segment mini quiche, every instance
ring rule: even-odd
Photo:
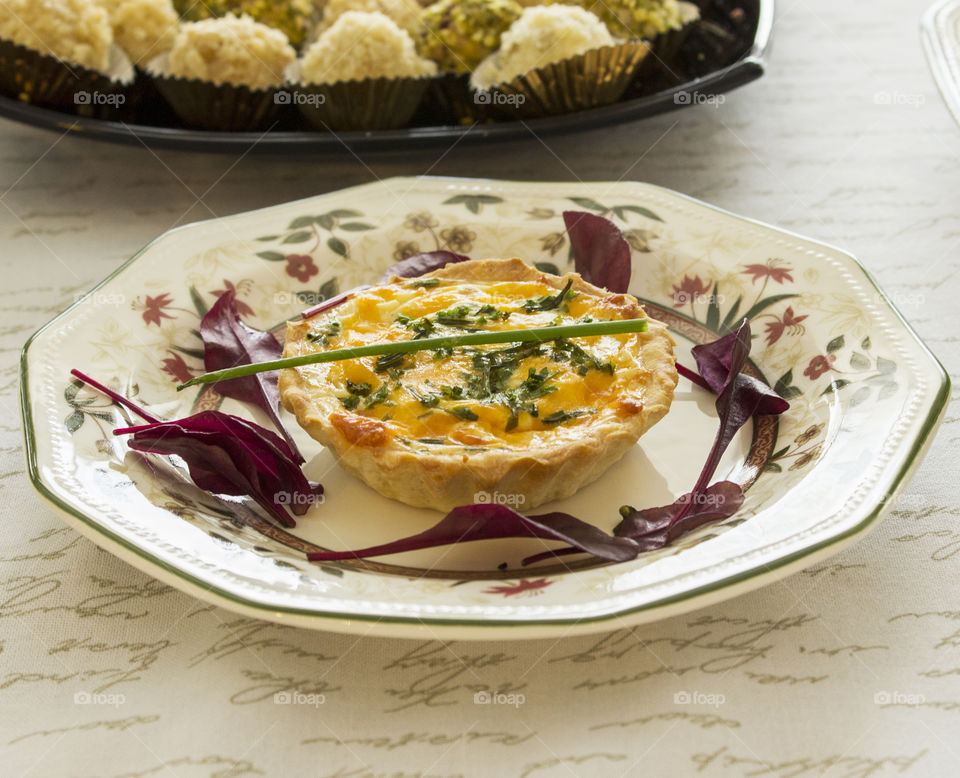
[[[504,495],[525,510],[548,501],[567,497],[600,476],[669,410],[677,380],[672,340],[663,324],[649,319],[647,332],[419,352],[308,365],[281,371],[279,386],[283,403],[310,435],[332,450],[343,467],[383,495],[413,506],[444,510]],[[557,276],[536,270],[517,258],[462,261],[416,279],[393,278],[390,282],[360,291],[330,311],[287,324],[285,358],[323,350],[484,330],[521,329],[582,322],[640,318],[646,314],[631,295],[609,293],[572,274]]]

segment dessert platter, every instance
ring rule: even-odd
[[[638,183],[524,183],[463,179],[393,179],[182,228],[161,236],[29,340],[22,355],[21,397],[29,470],[34,486],[70,525],[99,545],[170,585],[243,614],[309,628],[413,637],[503,639],[596,632],[664,617],[746,592],[837,552],[872,528],[918,464],[944,412],[950,384],[942,368],[855,259],[843,251],[728,213],[667,190]]]
[[[613,124],[702,103],[761,76],[773,21],[773,0],[575,0],[540,3],[529,0],[439,0],[422,6],[415,0],[298,0],[220,0],[203,4],[176,0],[3,0],[0,4],[0,115],[17,121],[113,142],[216,151],[247,149],[265,152],[355,148],[412,150],[433,144],[519,138]]]
[[[955,121],[960,122],[960,3],[955,0],[938,0],[923,15],[921,23],[921,38],[927,61],[941,95]]]

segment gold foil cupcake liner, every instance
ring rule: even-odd
[[[684,44],[693,26],[694,22],[689,22],[680,28],[668,31],[657,36],[651,41],[651,51],[650,64],[658,64],[669,67]]]
[[[320,84],[291,83],[278,93],[278,99],[295,106],[306,120],[316,129],[338,131],[353,131],[393,129],[407,126],[422,101],[430,79],[425,77],[395,78],[382,77]]]
[[[650,41],[651,50],[650,55],[645,61],[637,74],[638,80],[661,74],[668,76],[667,80],[677,82],[680,78],[673,72],[676,58],[696,23],[700,20],[700,8],[693,3],[681,2],[679,4],[684,12],[685,22],[682,27],[659,34]]]
[[[210,81],[172,76],[167,71],[168,56],[165,54],[150,61],[145,67],[157,89],[181,121],[190,126],[214,131],[254,131],[268,128],[278,117],[284,108],[283,102],[277,99],[280,87],[260,89],[243,85],[219,84]]]
[[[637,70],[649,53],[650,45],[643,41],[635,40],[613,45],[589,50],[583,54],[537,68],[504,83],[491,84],[484,78],[495,72],[495,68],[486,61],[478,67],[471,82],[478,96],[486,95],[491,108],[519,118],[534,118],[569,113],[610,104],[618,101],[631,82]]]
[[[477,94],[471,87],[469,74],[444,73],[430,79],[424,100],[422,113],[430,124],[469,124],[475,122],[486,121],[497,116],[493,106],[483,100],[477,101]]]
[[[131,110],[138,94],[133,67],[125,54],[116,46],[111,47],[108,72],[104,73],[63,61],[55,57],[4,39],[0,39],[0,92],[25,102],[67,110],[82,116],[111,119]]]

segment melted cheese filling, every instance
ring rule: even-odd
[[[638,377],[641,341],[637,333],[566,340],[541,344],[502,344],[459,348],[446,352],[423,351],[391,357],[372,357],[301,367],[301,376],[314,391],[337,395],[343,410],[331,413],[330,420],[353,443],[381,445],[393,439],[416,449],[437,450],[443,447],[523,447],[535,442],[575,438],[598,419],[635,414],[642,408],[642,399],[626,383]],[[312,318],[307,339],[319,351],[376,343],[479,331],[529,328],[625,318],[623,308],[605,298],[571,291],[560,302],[558,289],[534,282],[480,283],[438,279],[422,279],[365,290],[329,312]]]

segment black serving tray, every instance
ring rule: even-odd
[[[774,17],[774,0],[705,0],[701,3],[703,18],[690,35],[668,72],[648,73],[642,86],[632,87],[618,103],[593,109],[559,116],[519,121],[513,120],[463,125],[422,125],[400,129],[363,132],[324,132],[280,125],[265,132],[217,132],[184,127],[154,98],[129,121],[113,121],[81,116],[0,96],[0,116],[30,125],[103,141],[163,148],[212,152],[306,153],[313,152],[376,151],[415,152],[429,147],[513,140],[578,131],[632,121],[701,103],[707,97],[727,92],[760,77],[765,69]]]

